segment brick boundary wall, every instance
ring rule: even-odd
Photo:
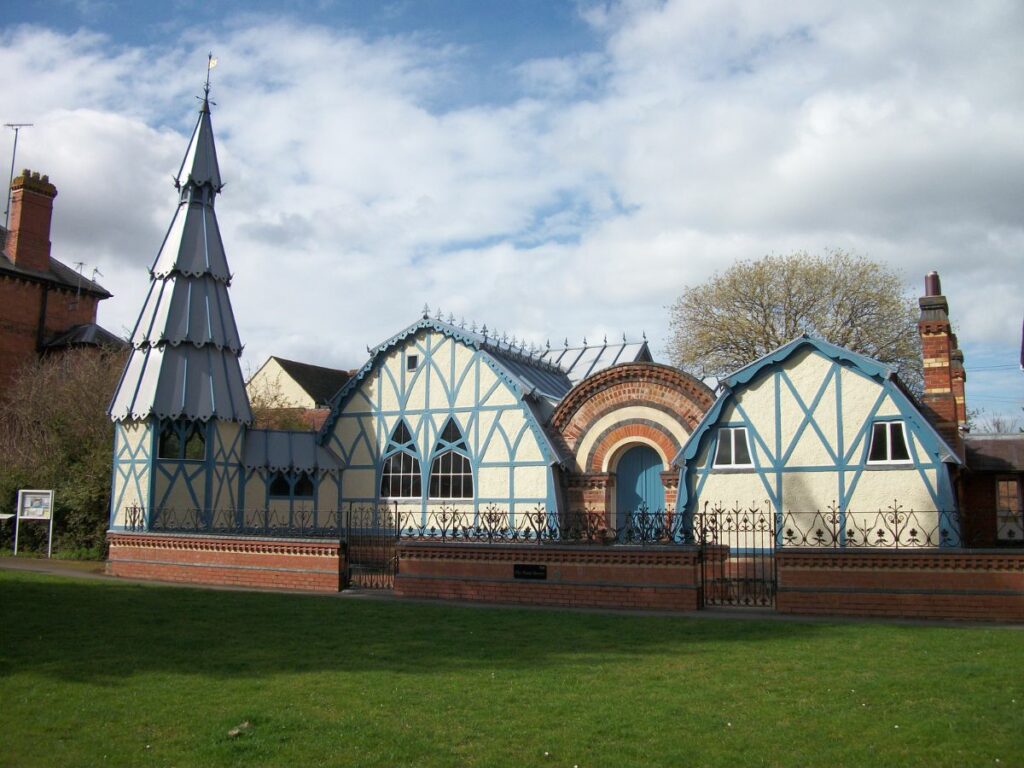
[[[779,549],[775,554],[777,570],[777,608],[780,613],[1009,621],[1024,622],[1024,551],[990,550],[873,551],[869,552]]]
[[[318,539],[282,539],[242,536],[219,536],[188,534],[124,533],[108,532],[109,553],[106,568],[107,574],[128,578],[197,584],[331,592],[340,591],[346,563],[338,541]]]
[[[639,547],[399,542],[399,572],[395,578],[395,595],[408,597],[551,606],[691,611],[698,608],[700,568],[698,547]],[[516,564],[529,567],[546,566],[546,579],[515,578]]]

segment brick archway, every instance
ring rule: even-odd
[[[615,487],[614,457],[633,445],[644,444],[653,447],[662,458],[666,469],[661,476],[666,489],[666,503],[674,506],[677,486],[676,472],[668,466],[714,401],[714,392],[696,378],[668,366],[651,363],[629,363],[608,368],[582,381],[562,401],[551,418],[551,423],[561,440],[565,452],[574,456],[574,466],[566,474],[568,508],[609,512]]]

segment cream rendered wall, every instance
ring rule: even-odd
[[[256,372],[245,386],[250,399],[258,399],[262,396],[273,394],[280,397],[279,407],[315,408],[316,404],[313,399],[280,365],[275,358],[269,358],[267,362]]]
[[[827,516],[830,509],[843,508],[850,522],[864,522],[894,505],[924,513],[922,520],[936,521],[937,498],[942,497],[945,467],[919,442],[895,399],[900,396],[891,383],[884,384],[830,358],[815,349],[803,348],[748,386],[739,386],[717,421],[718,426],[747,426],[754,469],[728,469],[711,467],[717,429],[687,473],[692,484],[690,508],[719,505],[723,507],[754,506],[786,512],[804,529],[814,523],[816,515]],[[903,419],[913,462],[905,464],[866,464],[872,422],[879,420]]]
[[[379,356],[374,369],[348,398],[332,427],[328,445],[343,460],[342,497],[345,504],[378,502],[379,472],[390,437],[400,419],[405,421],[413,436],[421,466],[422,490],[428,493],[430,466],[438,438],[449,417],[454,417],[465,439],[474,473],[474,499],[405,499],[398,501],[403,514],[424,513],[445,506],[469,511],[494,506],[508,511],[547,505],[553,497],[551,470],[517,393],[488,365],[488,356],[440,332],[424,329]],[[407,370],[408,355],[418,356],[417,369]]]
[[[125,510],[130,507],[139,507],[147,512],[151,509],[150,489],[153,434],[150,422],[136,421],[127,421],[115,423],[114,460],[111,493],[111,506],[110,529],[123,528],[126,522]]]

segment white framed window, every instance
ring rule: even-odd
[[[867,461],[871,464],[911,463],[903,421],[875,422],[872,427],[871,441]]]
[[[381,472],[380,491],[380,498],[420,498],[422,494],[421,486],[422,482],[420,461],[417,456],[415,442],[407,425],[403,419],[395,427],[390,438]]]
[[[1001,477],[996,479],[996,507],[997,539],[1001,541],[1019,541],[1024,540],[1024,500],[1022,500],[1022,489],[1020,479],[1013,477]]]
[[[472,469],[467,453],[468,449],[462,434],[454,420],[450,418],[442,431],[435,448],[435,456],[432,462],[429,483],[429,498],[434,499],[469,499],[474,497]]]
[[[719,429],[718,436],[718,443],[714,463],[714,467],[738,468],[753,467],[746,427],[724,427]]]

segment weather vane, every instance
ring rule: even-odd
[[[218,60],[217,58],[213,56],[212,52],[208,52],[208,66],[206,75],[206,79],[204,87],[204,95],[208,98],[210,87],[210,71],[217,66]]]

